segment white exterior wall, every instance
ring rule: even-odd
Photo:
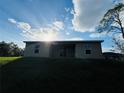
[[[99,59],[103,58],[101,46],[101,43],[99,42],[93,42],[89,43],[85,42],[83,43],[75,43],[75,58],[90,59]],[[41,42],[43,43],[39,42],[35,42],[37,43],[26,43],[26,46],[24,54],[25,57],[50,57],[50,50],[51,44],[46,42],[47,43],[43,42],[45,43]],[[35,51],[34,53],[36,45],[40,45],[39,49],[39,53],[35,53]],[[59,48],[55,48],[54,54],[59,55],[61,55],[57,53],[60,53],[58,49]],[[86,54],[86,50],[91,50],[91,54]],[[57,57],[59,56],[54,56]]]
[[[26,46],[24,54],[25,57],[49,57],[49,50],[50,44],[46,43],[33,43],[31,44],[26,44]],[[35,53],[35,51],[34,53],[36,45],[40,45],[39,49],[39,53]]]
[[[76,44],[75,51],[75,57],[78,58],[89,59],[87,58],[94,59],[99,59],[103,58],[102,53],[101,47],[101,43],[78,43],[80,44]],[[91,54],[86,54],[86,50],[91,50]]]

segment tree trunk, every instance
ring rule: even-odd
[[[124,30],[122,26],[122,24],[120,24],[121,27],[122,37],[124,40]]]
[[[122,25],[122,21],[120,20],[119,13],[117,17],[118,23],[119,24],[121,29],[122,37],[124,40],[124,30]]]
[[[124,40],[124,33],[122,33],[122,36]]]

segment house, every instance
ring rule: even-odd
[[[92,59],[99,59],[103,58],[101,46],[101,42],[103,42],[103,40],[86,40],[84,41],[52,41],[48,42],[44,41],[24,41],[24,43],[26,43],[25,51],[24,52],[24,56],[27,57],[46,57],[59,58],[63,57],[64,58],[75,58]]]

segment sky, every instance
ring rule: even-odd
[[[19,47],[25,48],[24,47],[25,43],[24,45],[23,41],[42,41],[63,40],[104,40],[103,44],[102,42],[103,51],[109,51],[109,50],[113,44],[111,34],[108,34],[104,33],[100,34],[95,31],[95,27],[98,26],[99,22],[107,11],[109,9],[113,8],[115,4],[119,3],[120,2],[124,2],[124,0],[0,0],[0,41],[13,42],[19,45]],[[120,34],[115,37],[120,37]]]

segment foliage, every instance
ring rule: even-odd
[[[121,53],[124,54],[124,41],[118,40],[120,39],[113,38],[114,45],[113,48],[117,50]]]
[[[124,38],[124,29],[122,24],[122,20],[121,15],[122,17],[121,13],[123,12],[124,8],[124,4],[122,3],[117,4],[114,8],[108,10],[105,14],[100,22],[100,24],[97,29],[99,33],[100,32],[104,32],[104,31],[116,33],[121,33],[123,38]]]
[[[23,49],[19,48],[18,45],[13,43],[14,42],[7,43],[3,41],[1,42],[0,43],[0,56],[21,56],[23,52]]]

